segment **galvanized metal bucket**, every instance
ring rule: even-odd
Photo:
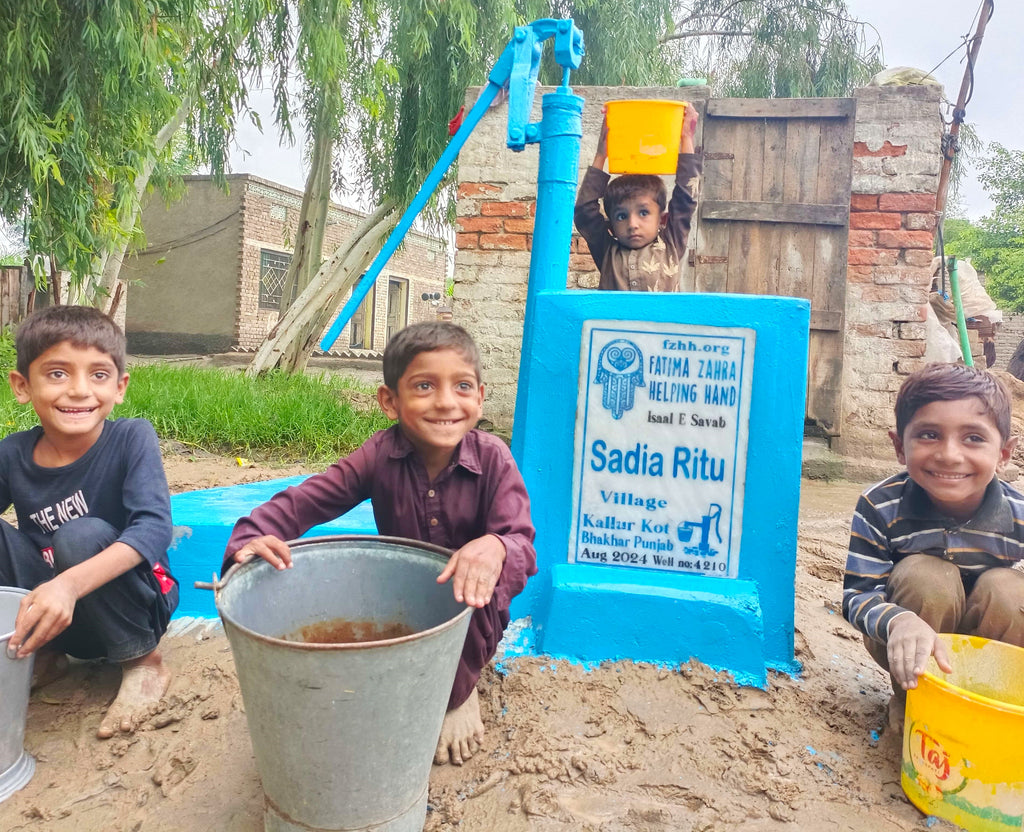
[[[257,766],[265,794],[265,832],[309,832],[313,830],[373,830],[377,832],[420,832],[425,822],[429,771],[472,611],[454,600],[450,585],[435,582],[451,553],[420,542],[388,537],[338,536],[292,541],[293,569],[277,571],[261,560],[234,567],[215,585],[216,601],[234,656]],[[330,644],[285,640],[305,628],[336,622],[369,622],[382,628],[403,627],[409,635],[373,641]]]
[[[9,587],[0,587],[0,803],[29,783],[35,771],[35,759],[23,749],[26,718],[35,655],[20,659],[13,658],[8,655],[7,649],[22,598],[28,594],[27,590]]]

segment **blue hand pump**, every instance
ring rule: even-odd
[[[506,145],[514,151],[522,151],[527,144],[540,142],[537,203],[521,355],[528,356],[534,348],[533,309],[538,291],[565,289],[577,183],[583,100],[568,88],[570,70],[579,68],[584,51],[583,35],[571,20],[542,19],[514,29],[514,35],[488,76],[488,83],[350,297],[319,344],[324,351],[330,349],[372,286],[470,135],[500,91],[506,86],[510,89]],[[544,41],[554,38],[554,57],[563,70],[562,86],[543,97],[541,123],[529,123]],[[516,443],[528,404],[528,362],[521,359],[513,437],[513,452],[521,459]]]

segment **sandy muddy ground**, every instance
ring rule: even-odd
[[[860,830],[878,832],[927,828],[926,821],[904,798],[898,780],[899,740],[883,730],[888,690],[885,677],[869,660],[858,637],[837,612],[849,517],[861,484],[803,482],[797,581],[796,652],[805,669],[799,679],[773,674],[767,690],[736,687],[699,665],[673,670],[619,662],[587,672],[569,664],[532,659],[515,661],[506,676],[488,670],[481,683],[481,701],[488,733],[483,751],[462,768],[433,768],[427,830],[638,832],[642,830]],[[163,642],[175,679],[165,700],[134,736],[106,741],[93,739],[100,716],[115,692],[119,673],[105,666],[77,664],[68,677],[32,694],[25,745],[39,760],[33,782],[0,807],[0,830],[87,832],[199,830],[261,830],[261,795],[231,656],[224,634],[214,628],[196,627]],[[301,473],[304,468],[239,468],[234,461],[169,452],[165,461],[174,491]]]

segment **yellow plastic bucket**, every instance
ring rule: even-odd
[[[949,650],[953,673],[942,674],[932,658],[916,689],[908,691],[901,772],[902,787],[913,804],[923,812],[951,821],[971,832],[1020,832],[1024,827],[1024,649],[974,636],[941,634]]]
[[[606,105],[608,170],[612,173],[672,174],[676,171],[681,132],[686,104],[680,101],[642,99],[609,101]]]

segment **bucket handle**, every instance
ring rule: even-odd
[[[193,585],[196,590],[211,590],[217,593],[225,586],[232,573],[239,564],[234,564],[220,580],[214,572],[212,575],[212,579],[210,582],[202,581],[195,581]]]
[[[0,635],[0,645],[5,644],[9,641],[11,637],[13,637],[15,630],[10,632],[2,635]]]
[[[195,581],[193,585],[196,590],[210,590],[214,591],[216,597],[232,578],[240,568],[252,562],[255,558],[254,557],[241,563],[236,562],[231,565],[221,578],[218,578],[216,572],[212,573],[212,578],[210,582],[202,581]]]

